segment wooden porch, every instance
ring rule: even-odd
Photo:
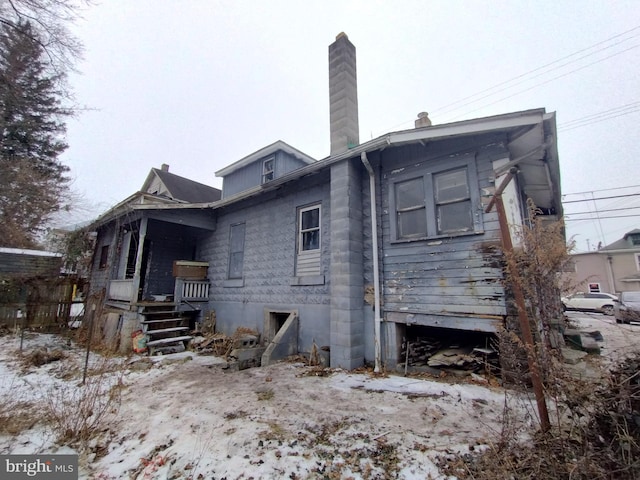
[[[176,277],[173,295],[151,295],[151,299],[141,301],[138,297],[138,289],[134,279],[126,279],[110,280],[107,298],[108,303],[126,304],[142,306],[150,304],[165,303],[171,303],[178,307],[183,304],[204,302],[208,302],[210,286],[208,279],[191,279]]]

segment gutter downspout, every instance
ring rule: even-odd
[[[381,372],[381,361],[380,330],[381,326],[380,307],[379,269],[378,246],[377,223],[376,193],[375,186],[375,174],[367,158],[366,152],[361,152],[361,159],[369,174],[370,202],[372,228],[372,238],[374,285],[374,335],[375,363],[374,372]]]

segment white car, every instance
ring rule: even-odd
[[[618,297],[614,295],[606,293],[592,293],[578,292],[561,299],[565,310],[593,311],[602,313],[606,315],[613,315],[614,311],[614,306],[618,301]]]

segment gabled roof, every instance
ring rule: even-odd
[[[205,203],[217,201],[221,198],[221,190],[171,173],[160,169],[152,168],[140,191],[147,192],[153,180],[153,176],[157,176],[164,185],[170,194],[169,198],[188,203]]]
[[[640,249],[640,245],[632,245],[628,240],[629,236],[636,235],[636,236],[640,235],[640,229],[635,229],[626,233],[623,238],[620,239],[600,249],[599,251],[625,250],[636,250]]]
[[[315,159],[295,148],[283,141],[279,140],[241,159],[222,169],[215,172],[216,177],[223,177],[264,157],[271,155],[280,150],[281,150],[295,157],[308,165],[316,163]]]
[[[387,133],[339,154],[331,155],[319,161],[311,159],[309,164],[292,171],[267,183],[256,186],[215,202],[165,205],[135,205],[136,210],[192,209],[219,208],[278,188],[287,183],[317,172],[343,160],[364,155],[373,151],[415,143],[425,143],[451,138],[458,138],[498,131],[508,133],[512,139],[510,147],[517,141],[516,157],[502,168],[517,166],[520,170],[519,177],[523,179],[526,191],[540,208],[562,208],[560,197],[560,175],[556,142],[555,113],[548,113],[541,108],[444,124]],[[276,142],[215,173],[218,176],[223,176],[278,150],[285,142]],[[531,192],[527,192],[527,186],[535,187]]]

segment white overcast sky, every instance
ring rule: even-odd
[[[69,149],[62,158],[74,177],[74,190],[84,196],[84,217],[93,217],[140,189],[150,169],[168,163],[170,172],[221,188],[213,172],[279,139],[320,160],[329,154],[328,46],[342,30],[357,48],[360,142],[396,130],[411,128],[418,112],[428,111],[434,124],[541,107],[557,112],[562,188],[566,201],[640,193],[640,133],[640,0],[438,1],[319,1],[105,0],[88,8],[73,30],[87,49],[78,75],[70,76],[78,104],[90,108],[68,124]],[[640,204],[640,195],[607,200],[566,204],[568,234],[576,239],[578,251],[613,242],[633,228],[640,228],[640,209],[625,209]],[[598,206],[601,221],[575,221]]]

